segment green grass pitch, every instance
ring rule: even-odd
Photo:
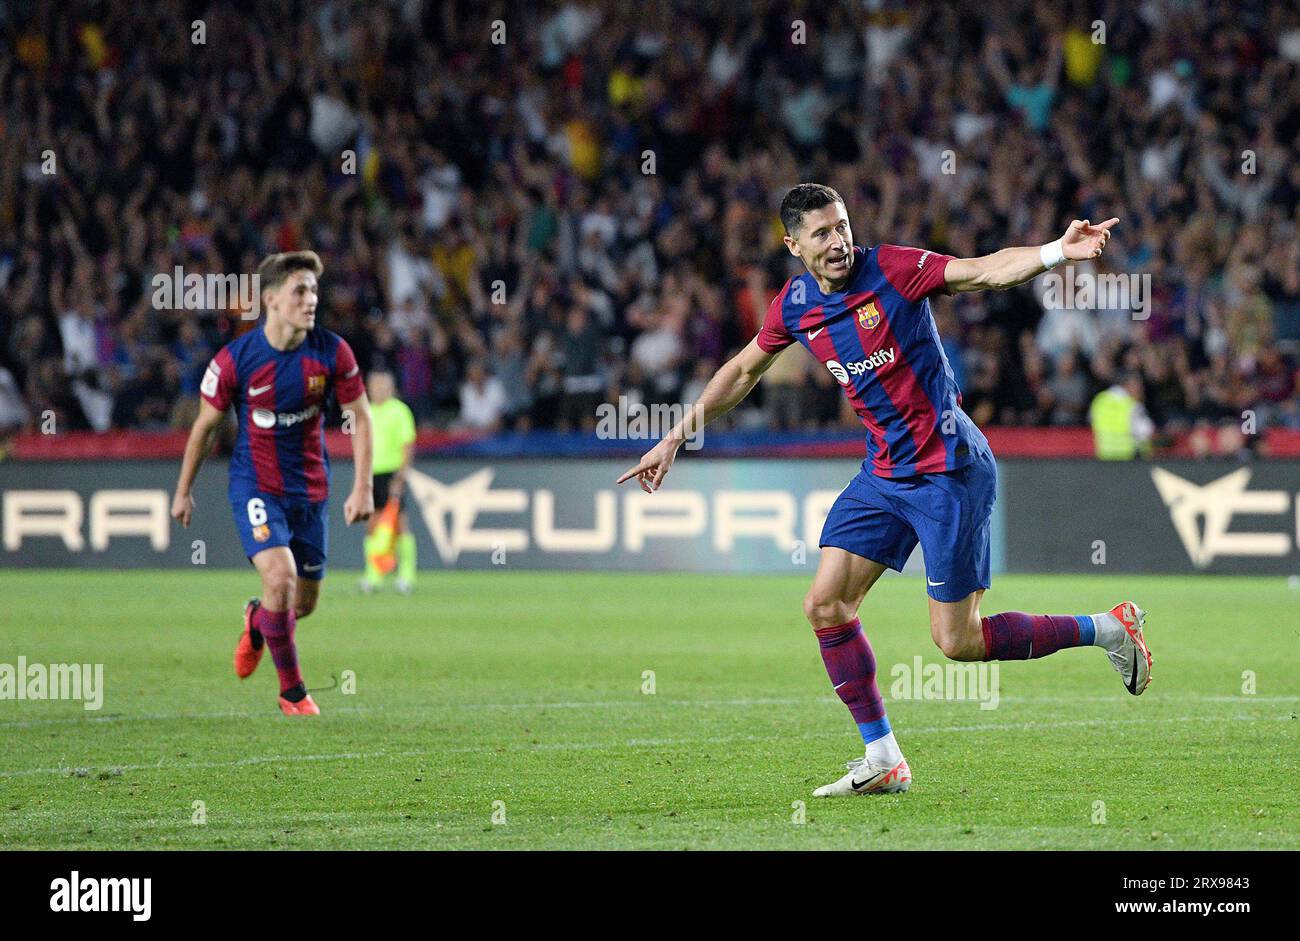
[[[1130,597],[1147,607],[1156,678],[1144,697],[1130,697],[1099,649],[1067,650],[1040,661],[1000,665],[1000,705],[984,711],[974,702],[890,698],[893,665],[944,662],[929,638],[923,585],[917,578],[887,576],[873,589],[861,612],[879,662],[889,715],[915,776],[907,794],[834,800],[811,799],[812,789],[837,777],[862,748],[850,718],[831,690],[800,606],[809,576],[425,572],[414,596],[360,596],[353,572],[332,572],[317,612],[298,626],[300,655],[309,687],[353,670],[356,692],[317,692],[320,719],[282,718],[269,656],[249,681],[236,680],[230,664],[244,600],[257,590],[252,572],[6,572],[0,575],[0,663],[102,662],[106,695],[98,713],[71,702],[0,700],[0,845],[8,848],[845,849],[1201,849],[1285,848],[1300,844],[1295,782],[1300,779],[1300,595],[1279,578],[999,577],[983,611],[1093,612]],[[1243,671],[1252,671],[1256,692],[1243,694]],[[643,693],[645,671],[653,671],[655,692]]]

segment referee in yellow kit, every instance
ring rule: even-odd
[[[396,556],[396,591],[407,595],[413,590],[417,563],[416,541],[409,529],[404,483],[413,460],[416,435],[415,421],[411,409],[396,397],[394,376],[388,371],[376,370],[369,375],[368,384],[374,441],[373,480],[376,512],[371,517],[365,541],[366,569],[360,588],[368,594],[381,587],[385,574],[376,562],[390,545]],[[391,522],[391,513],[382,512],[391,501],[397,501],[399,507],[393,531],[386,531]]]

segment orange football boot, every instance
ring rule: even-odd
[[[283,714],[290,716],[299,715],[320,715],[320,710],[308,693],[303,699],[296,703],[290,702],[282,696],[279,697],[279,705]]]
[[[242,679],[247,678],[255,671],[266,648],[265,639],[260,646],[254,646],[251,636],[253,618],[260,605],[260,601],[254,597],[246,605],[244,615],[244,630],[238,641],[234,656],[234,668],[237,676]]]

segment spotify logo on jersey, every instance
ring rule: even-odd
[[[275,427],[277,420],[277,416],[273,411],[261,408],[257,408],[252,411],[252,421],[258,428],[269,429]]]
[[[839,383],[846,386],[850,384],[850,375],[860,376],[877,368],[894,362],[896,358],[895,348],[891,348],[870,354],[865,361],[857,361],[848,363],[847,368],[836,360],[828,360],[825,365]]]

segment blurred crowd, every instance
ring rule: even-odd
[[[1104,258],[1075,274],[1149,274],[1150,302],[1081,310],[1054,305],[1043,281],[1004,292],[934,299],[933,309],[967,409],[979,424],[1082,425],[1097,391],[1133,379],[1160,436],[1223,424],[1300,427],[1296,356],[1300,319],[1300,8],[1289,2],[1123,2],[969,4],[894,0],[497,3],[371,0],[114,3],[21,1],[1,6],[0,160],[0,428],[35,427],[52,414],[60,429],[167,428],[192,419],[205,362],[249,324],[235,306],[159,309],[155,275],[252,272],[267,253],[311,247],[325,260],[319,321],[346,337],[366,370],[388,369],[425,428],[593,428],[597,404],[621,395],[646,403],[692,400],[718,365],[753,336],[771,297],[800,266],[783,247],[776,206],[795,181],[825,181],[845,195],[858,244],[901,243],[966,256],[1056,239],[1071,218],[1122,218]],[[778,361],[732,421],[749,428],[828,428],[854,423],[832,376],[797,346]]]

